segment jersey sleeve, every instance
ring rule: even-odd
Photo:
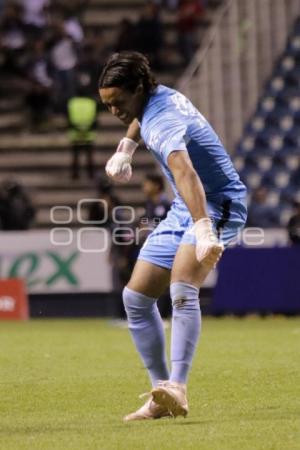
[[[156,136],[155,149],[160,155],[163,159],[166,165],[169,154],[174,151],[178,151],[183,150],[187,151],[186,143],[187,135],[187,125],[176,116],[171,115],[166,117],[161,117],[156,130]]]

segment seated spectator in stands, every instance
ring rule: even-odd
[[[97,116],[97,103],[95,99],[90,97],[86,94],[85,86],[81,84],[78,88],[78,93],[68,101],[68,117],[70,129],[70,137],[72,145],[73,160],[72,167],[72,178],[75,179],[79,178],[79,161],[80,153],[83,152],[86,154],[87,164],[87,172],[90,178],[93,178],[94,174],[93,151],[94,149],[95,131]]]
[[[179,51],[182,57],[185,64],[187,64],[190,62],[197,47],[197,30],[200,19],[204,16],[204,9],[202,0],[180,0],[178,10],[177,29],[178,27],[178,45]]]
[[[76,85],[76,67],[78,60],[78,50],[74,41],[66,31],[63,17],[59,14],[53,18],[52,27],[52,35],[49,43],[50,49],[50,60],[52,67],[52,76],[54,80],[54,93],[56,109],[59,112],[65,112],[68,100],[75,95]]]
[[[290,219],[287,226],[288,233],[290,241],[293,245],[300,245],[300,203],[298,202],[294,202],[294,208],[295,210],[293,215]]]
[[[134,24],[128,19],[123,19],[118,26],[116,43],[115,47],[115,51],[117,52],[131,50],[136,50],[138,46],[136,36],[136,28]]]
[[[31,123],[31,127],[35,130],[46,124],[51,106],[51,100],[53,84],[53,81],[50,75],[49,61],[46,54],[45,43],[43,39],[37,39],[33,44],[32,54],[29,56],[26,73],[30,84],[29,91],[25,101],[30,109]]]
[[[22,185],[12,180],[3,182],[0,188],[0,225],[3,231],[22,230],[26,230],[30,228],[35,215],[35,210],[29,197]]]
[[[170,202],[167,197],[164,191],[164,181],[162,176],[158,175],[147,175],[143,183],[143,191],[146,197],[145,208],[145,218],[147,218],[150,223],[156,225],[165,218],[170,207]]]
[[[3,12],[3,16],[0,23],[0,48],[2,63],[1,61],[2,70],[12,74],[20,74],[22,69],[22,62],[26,45],[26,39],[25,26],[22,20],[22,8],[15,2],[6,4]]]
[[[151,1],[147,1],[142,11],[142,13],[137,23],[136,28],[136,36],[137,50],[147,55],[153,68],[158,70],[161,68],[160,51],[163,44],[163,32],[162,25],[161,21],[159,17],[159,11],[158,7],[155,3]]]
[[[6,0],[0,0],[0,21],[2,18],[3,13],[5,6],[5,4]]]
[[[21,5],[22,3],[23,11],[23,21],[26,26],[27,32],[31,38],[35,38],[40,37],[44,30],[47,25],[47,9],[50,5],[51,0],[18,0]]]
[[[248,213],[247,226],[252,227],[256,227],[269,228],[278,226],[278,216],[274,208],[268,205],[267,202],[268,191],[264,186],[260,186],[253,192],[250,204],[248,209]]]
[[[75,14],[73,9],[69,7],[65,9],[63,13],[64,21],[64,26],[66,34],[70,36],[76,44],[81,44],[84,38],[84,32],[82,27],[77,16]]]

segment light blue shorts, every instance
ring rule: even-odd
[[[196,245],[196,240],[194,235],[190,233],[193,222],[192,218],[186,206],[182,203],[173,203],[171,208],[167,216],[155,229],[148,237],[141,249],[138,258],[164,268],[171,269],[178,248],[180,244],[187,244]],[[234,239],[245,224],[247,216],[246,198],[238,199],[226,199],[221,203],[214,203],[208,200],[207,205],[209,215],[213,222],[214,229],[220,240],[226,247]]]

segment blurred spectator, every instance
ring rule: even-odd
[[[170,202],[164,192],[164,181],[162,176],[158,175],[147,175],[143,183],[143,190],[146,197],[145,210],[145,217],[150,222],[157,225],[161,221],[165,218],[170,207]]]
[[[38,128],[46,122],[49,113],[51,102],[51,97],[53,85],[53,79],[50,77],[49,62],[45,48],[45,42],[41,39],[37,39],[33,44],[33,49],[28,61],[26,74],[30,83],[29,91],[25,101],[30,109],[31,123],[32,128],[34,129]]]
[[[203,17],[204,11],[203,5],[201,0],[180,0],[178,10],[178,20],[177,24],[178,30],[178,43],[179,51],[182,57],[185,64],[188,64],[192,58],[198,43],[197,42],[197,31],[199,20]]]
[[[260,186],[253,192],[251,201],[248,209],[248,213],[247,226],[267,228],[273,227],[278,225],[278,216],[275,211],[273,207],[269,206],[267,203],[268,191],[264,186]]]
[[[75,179],[79,178],[79,161],[80,153],[83,152],[86,154],[87,164],[87,170],[89,177],[93,178],[94,174],[93,152],[94,148],[95,133],[94,130],[96,126],[97,114],[97,105],[96,100],[90,97],[86,93],[85,86],[81,85],[78,89],[78,94],[70,99],[68,103],[68,116],[70,128],[70,137],[72,145],[73,160],[72,167],[72,178]]]
[[[0,26],[0,47],[3,61],[2,65],[2,69],[9,73],[20,74],[22,66],[22,61],[26,44],[25,26],[22,20],[22,9],[17,3],[11,2],[5,6]]]
[[[6,0],[0,0],[0,20],[1,20],[5,5]]]
[[[22,5],[23,9],[23,21],[26,26],[26,29],[30,37],[34,38],[39,37],[45,28],[47,24],[47,7],[49,7],[51,0],[18,0],[21,5]]]
[[[136,43],[139,51],[146,54],[150,61],[153,68],[157,70],[161,68],[160,53],[161,48],[163,44],[163,40],[162,25],[161,21],[159,17],[159,8],[155,3],[148,1],[143,8],[142,13],[137,23],[136,28]]]
[[[136,28],[134,24],[129,20],[127,19],[123,19],[118,26],[116,43],[115,47],[115,51],[117,52],[129,50],[136,50],[137,48],[136,32]]]
[[[70,36],[76,44],[80,44],[83,40],[84,38],[84,34],[83,29],[81,25],[72,8],[68,8],[63,12],[64,20],[64,26],[66,34]]]
[[[295,245],[300,245],[300,203],[295,201],[294,206],[294,210],[295,208],[294,214],[290,219],[288,223],[287,227],[289,238],[291,243]]]
[[[53,19],[53,23],[52,34],[50,42],[50,58],[52,66],[55,94],[55,100],[56,109],[60,112],[65,112],[65,107],[69,99],[75,95],[76,83],[76,67],[78,60],[77,49],[75,43],[66,31],[63,16],[59,15]]]
[[[2,229],[6,231],[13,230],[27,230],[31,225],[35,215],[35,210],[30,199],[22,185],[12,180],[12,181],[4,181],[0,188],[0,225]]]

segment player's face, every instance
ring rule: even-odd
[[[143,101],[144,103],[144,97],[142,92],[139,88],[133,93],[129,91],[122,89],[118,87],[110,87],[106,88],[102,88],[98,91],[103,104],[107,106],[110,112],[124,123],[124,124],[129,125],[135,118],[139,118],[142,111]]]

